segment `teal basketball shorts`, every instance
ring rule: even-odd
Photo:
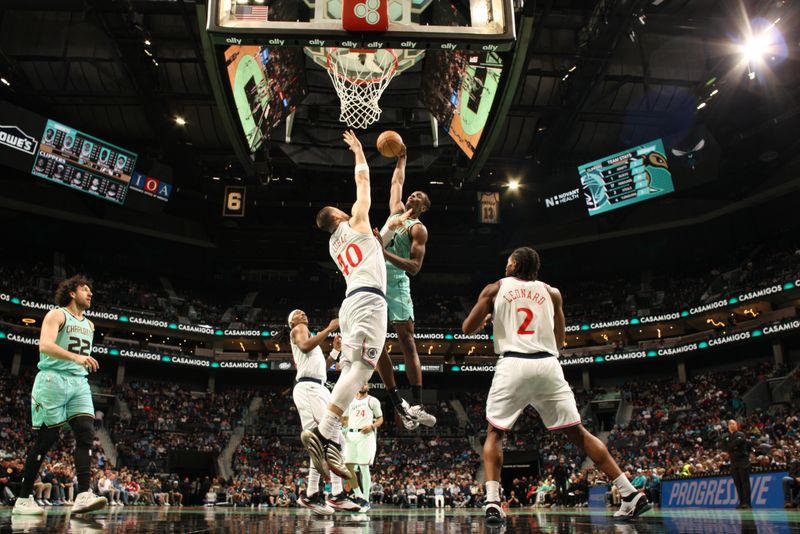
[[[79,376],[49,371],[39,371],[35,379],[31,395],[31,407],[32,425],[36,430],[44,425],[48,427],[57,427],[62,425],[78,415],[85,415],[94,417],[94,409],[91,390],[86,376]]]
[[[414,321],[414,313],[410,290],[410,283],[407,277],[399,279],[389,279],[387,282],[387,291],[388,317],[390,322],[397,322]]]

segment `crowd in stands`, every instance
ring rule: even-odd
[[[118,397],[125,405],[109,430],[116,444],[119,457],[122,465],[129,465],[144,469],[148,466],[164,467],[171,451],[188,450],[218,454],[229,440],[231,431],[241,420],[252,396],[252,392],[245,389],[212,393],[193,391],[181,384],[148,380],[133,380],[117,388]]]
[[[262,405],[254,417],[245,412],[255,391],[235,391],[205,394],[180,385],[152,380],[135,379],[114,390],[121,402],[108,424],[119,454],[117,465],[110,465],[98,441],[92,446],[93,488],[116,505],[154,504],[163,506],[212,502],[244,506],[293,506],[307,485],[308,456],[298,439],[299,421],[288,390],[258,390]],[[634,485],[658,503],[661,478],[704,475],[726,472],[729,460],[719,447],[729,418],[737,418],[751,443],[753,470],[784,469],[800,460],[800,422],[794,409],[746,410],[741,397],[757,382],[786,373],[765,362],[733,369],[698,372],[682,385],[673,379],[628,382],[620,386],[620,399],[632,405],[631,421],[613,428],[607,438],[609,450]],[[483,500],[483,486],[478,482],[480,441],[468,438],[485,434],[485,392],[459,392],[458,396],[469,421],[460,437],[410,435],[404,431],[392,431],[391,418],[379,437],[373,479],[372,502],[405,506],[479,506]],[[536,450],[539,455],[540,477],[521,477],[503,490],[508,506],[585,506],[590,485],[609,483],[561,433],[545,431],[535,411],[527,409],[505,437],[505,450]],[[18,491],[25,455],[34,435],[29,425],[29,398],[34,372],[25,368],[18,378],[1,369],[0,386],[0,499],[8,503]],[[232,459],[233,477],[229,480],[204,477],[190,479],[169,475],[168,452],[182,449],[219,454],[229,440],[233,428],[247,421],[246,432]],[[58,445],[51,451],[34,486],[35,498],[45,504],[68,504],[74,497],[76,483],[73,470],[71,434],[64,431]],[[580,409],[606,391],[597,390],[575,392]],[[439,413],[441,421],[457,418],[454,413]],[[98,375],[104,388],[108,379]],[[587,427],[593,424],[585,412]],[[443,401],[438,409],[450,407]]]
[[[307,309],[313,325],[323,326],[335,314],[340,296],[341,282],[334,271],[318,268],[269,280],[255,291],[256,298],[252,305],[245,306],[242,299],[237,304],[229,291],[219,294],[193,289],[176,289],[167,281],[141,281],[85,266],[72,266],[67,272],[84,272],[95,281],[95,302],[98,310],[153,317],[181,323],[260,328],[281,326],[288,310],[299,306]],[[556,280],[565,298],[565,314],[569,325],[641,315],[652,315],[684,309],[688,306],[710,302],[749,288],[759,287],[794,279],[800,274],[798,257],[800,250],[795,243],[783,243],[772,246],[762,246],[755,250],[747,249],[736,255],[737,261],[698,274],[659,272],[649,273],[640,280],[605,277],[601,280],[587,276],[572,280]],[[454,294],[430,296],[428,291],[415,289],[413,295],[419,328],[452,328],[459,325],[476,295],[475,288],[464,286]],[[44,262],[33,264],[15,264],[9,262],[0,267],[0,291],[48,302],[58,281],[53,267]],[[313,292],[314,298],[286,294],[287,281],[296,282],[302,281],[305,286],[324,289]],[[330,302],[320,301],[319,295],[330,295]],[[416,287],[425,288],[423,278]]]

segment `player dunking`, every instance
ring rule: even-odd
[[[72,507],[72,513],[82,513],[101,509],[107,505],[107,498],[95,496],[90,489],[90,449],[95,436],[93,424],[95,414],[87,373],[99,370],[99,364],[91,355],[94,325],[83,313],[91,306],[92,293],[90,281],[78,275],[63,281],[57,288],[55,299],[59,307],[48,312],[43,321],[39,340],[40,360],[31,395],[32,426],[36,431],[36,441],[28,452],[24,468],[21,491],[13,509],[12,514],[37,515],[45,512],[33,499],[33,485],[45,456],[58,439],[62,425],[68,423],[75,437],[74,463],[78,484],[78,494]]]
[[[383,255],[386,260],[387,280],[387,296],[389,320],[394,326],[403,355],[408,379],[411,386],[413,406],[398,395],[391,359],[383,349],[377,368],[386,387],[395,410],[399,413],[406,428],[412,430],[421,424],[433,427],[436,423],[436,418],[425,411],[421,404],[422,377],[421,366],[414,338],[414,313],[410,290],[409,275],[416,275],[421,269],[425,254],[428,235],[426,227],[419,219],[430,207],[430,200],[426,192],[414,191],[403,205],[402,198],[405,176],[406,154],[404,150],[398,158],[391,182],[389,206],[391,214],[379,234],[384,247]]]
[[[330,398],[330,392],[325,386],[327,375],[327,368],[340,357],[341,339],[337,336],[334,341],[334,347],[327,361],[319,345],[333,332],[339,328],[339,320],[334,320],[325,328],[312,337],[308,327],[308,319],[304,311],[295,309],[288,315],[288,323],[291,329],[290,340],[293,359],[297,369],[295,385],[293,391],[293,399],[301,420],[303,430],[312,429],[323,417]],[[331,496],[327,503],[319,489],[320,473],[311,462],[306,493],[298,499],[298,503],[319,515],[332,515],[335,509],[354,511],[360,510],[360,506],[350,501],[344,491],[342,479],[336,475],[331,476]]]
[[[538,253],[531,248],[523,247],[515,250],[508,259],[504,278],[485,287],[462,326],[463,333],[472,334],[479,330],[493,317],[495,353],[499,355],[486,406],[486,417],[489,424],[487,438],[484,445],[484,461],[487,480],[485,514],[487,523],[503,523],[505,514],[500,505],[500,477],[503,460],[502,440],[504,432],[511,429],[522,412],[529,404],[536,409],[548,430],[564,431],[570,442],[586,453],[600,470],[609,476],[623,497],[620,509],[614,514],[614,518],[631,519],[649,510],[651,506],[643,493],[638,493],[622,472],[604,444],[583,427],[573,394],[558,361],[559,349],[565,342],[565,322],[560,291],[537,280],[540,263]]]
[[[335,207],[328,206],[320,210],[315,219],[319,228],[332,234],[329,243],[329,253],[346,280],[346,295],[339,312],[342,337],[342,362],[349,362],[349,367],[344,368],[332,391],[329,406],[317,428],[302,431],[301,438],[317,470],[327,477],[329,470],[346,479],[352,478],[352,474],[344,462],[338,442],[342,416],[360,388],[371,376],[385,342],[387,328],[386,269],[380,244],[373,236],[369,220],[369,211],[371,202],[369,170],[361,144],[352,131],[346,131],[343,137],[355,157],[356,200],[349,215]]]
[[[365,383],[361,388],[349,408],[342,424],[348,428],[345,434],[346,447],[345,456],[346,463],[352,472],[357,472],[358,486],[355,490],[356,497],[363,500],[365,505],[361,511],[366,511],[370,508],[369,501],[371,485],[371,479],[370,466],[373,465],[377,449],[377,431],[384,422],[380,401],[369,394],[369,384]]]

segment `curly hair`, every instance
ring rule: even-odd
[[[58,306],[63,307],[69,305],[73,299],[70,295],[71,292],[75,292],[80,287],[85,285],[92,289],[92,285],[89,279],[80,273],[62,281],[58,286],[55,293],[55,302]]]

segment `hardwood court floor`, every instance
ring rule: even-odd
[[[800,533],[800,512],[779,510],[763,511],[708,510],[652,511],[632,522],[616,523],[609,513],[584,510],[512,510],[504,527],[486,527],[480,510],[406,510],[394,508],[375,508],[365,515],[337,514],[331,518],[320,518],[303,509],[164,508],[144,507],[110,508],[81,517],[70,515],[68,508],[50,508],[44,517],[12,516],[8,507],[0,507],[0,533],[68,533],[83,534],[107,532],[112,533],[186,533],[283,534],[303,532],[325,534],[446,534],[553,533],[561,534],[584,533],[618,533],[622,534],[651,533]]]

